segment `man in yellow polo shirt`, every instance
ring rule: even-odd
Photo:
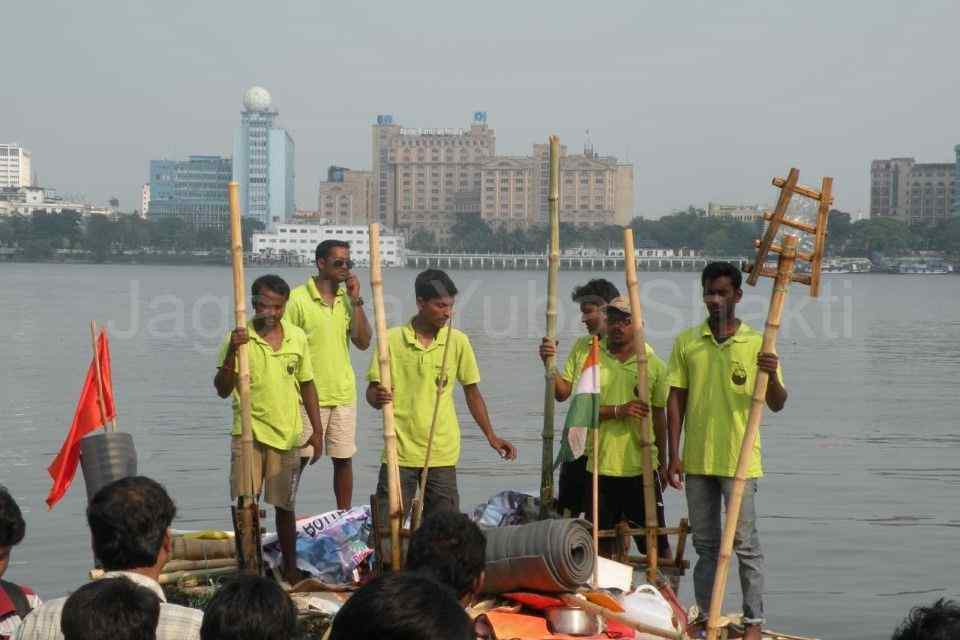
[[[379,384],[380,376],[377,358],[372,359],[367,375],[369,383],[366,393],[368,403],[379,410],[385,402],[393,402],[403,504],[409,507],[421,476],[438,385],[443,385],[431,454],[423,513],[424,519],[434,511],[447,510],[459,511],[459,495],[455,468],[460,456],[460,431],[453,399],[453,379],[462,385],[468,409],[492,448],[505,460],[515,460],[516,450],[511,443],[495,434],[479,387],[480,375],[475,355],[469,340],[465,334],[448,326],[457,290],[453,282],[444,271],[429,269],[418,275],[415,281],[415,293],[418,312],[408,324],[391,328],[388,334],[393,393]],[[386,466],[381,464],[377,491],[383,505],[387,496]],[[443,352],[446,342],[450,341],[446,370],[442,372]]]
[[[307,415],[315,428],[313,438],[316,448],[311,464],[320,454],[320,419],[311,361],[306,336],[303,331],[283,320],[284,310],[290,291],[285,281],[277,275],[263,275],[252,284],[252,298],[255,316],[246,328],[235,328],[225,339],[219,351],[217,373],[213,381],[220,398],[233,397],[233,422],[231,452],[231,497],[234,501],[242,490],[240,458],[242,428],[239,398],[237,391],[236,353],[239,345],[248,344],[250,376],[250,398],[254,444],[253,471],[264,487],[265,500],[275,506],[278,536],[283,560],[283,577],[292,584],[298,581],[299,575],[296,565],[295,499],[300,469],[299,441],[302,429],[300,409],[301,401],[307,408]]]
[[[309,278],[306,283],[294,289],[287,304],[285,318],[306,333],[314,369],[314,382],[317,392],[323,429],[321,439],[333,463],[333,486],[338,509],[345,510],[351,507],[353,485],[352,458],[356,451],[356,383],[349,352],[350,341],[360,350],[367,350],[371,340],[371,327],[365,315],[358,278],[351,271],[350,246],[348,242],[337,240],[325,240],[316,247],[316,263],[318,274]],[[301,459],[312,458],[314,451],[309,442],[312,431],[306,423],[301,441]]]
[[[666,421],[665,408],[667,397],[666,366],[650,345],[646,343],[648,404],[640,400],[637,385],[637,359],[634,346],[631,308],[628,300],[621,296],[606,304],[606,337],[600,344],[600,424],[598,451],[588,450],[587,472],[592,475],[594,466],[598,464],[598,501],[599,529],[611,529],[624,519],[639,527],[645,525],[645,506],[643,498],[643,441],[651,442],[658,521],[660,527],[665,527],[662,490],[657,469],[662,468],[666,441]],[[661,557],[669,557],[670,547],[666,534],[658,537],[658,549]],[[587,519],[592,519],[592,485],[587,485],[585,493]],[[652,429],[641,437],[641,420],[650,414],[652,407]],[[614,551],[614,541],[607,539],[601,543],[601,553],[609,557]],[[635,540],[641,552],[647,551],[645,536],[635,536]]]
[[[579,306],[582,321],[588,333],[576,339],[565,361],[562,371],[555,381],[555,398],[559,403],[568,399],[581,372],[583,364],[589,353],[594,334],[602,339],[605,334],[606,305],[621,294],[615,285],[606,279],[593,279],[582,285],[575,287],[571,297]],[[586,453],[577,459],[562,462],[558,478],[557,509],[559,513],[570,512],[575,518],[586,511],[584,498],[591,485],[586,469],[587,458]],[[557,343],[544,336],[539,347],[539,356],[543,362],[557,353]]]
[[[693,543],[699,557],[694,572],[695,596],[703,617],[708,612],[722,535],[721,512],[731,494],[741,445],[747,424],[757,371],[762,369],[770,374],[765,401],[770,410],[779,412],[788,398],[776,354],[761,352],[762,334],[736,318],[736,306],[742,296],[740,271],[731,263],[715,262],[707,265],[702,274],[701,281],[708,319],[702,324],[684,331],[676,339],[670,359],[668,380],[671,388],[668,405],[669,451],[668,483],[678,489],[683,488],[684,476]],[[756,525],[755,497],[758,478],[762,476],[760,441],[758,437],[743,499],[734,547],[739,560],[739,572],[743,596],[743,619],[746,626],[745,639],[760,640],[763,621],[764,561]],[[703,629],[705,618],[693,622],[693,633]],[[684,427],[683,452],[680,456],[680,436]]]

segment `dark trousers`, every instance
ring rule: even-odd
[[[431,467],[428,474],[423,509],[423,519],[427,518],[432,513],[439,511],[459,511],[459,497],[457,485],[456,466]],[[406,515],[409,515],[413,499],[416,494],[422,472],[422,467],[400,467],[400,483],[401,497]],[[380,506],[380,521],[384,523],[389,521],[388,514],[389,510],[386,465],[381,464],[376,492]]]
[[[587,456],[585,455],[572,461],[563,463],[560,468],[558,486],[558,510],[562,515],[566,510],[575,518],[586,511],[585,495],[591,491],[591,477],[587,470]]]
[[[620,521],[627,521],[631,527],[642,527],[646,524],[642,476],[617,477],[600,475],[598,481],[599,529],[613,529]],[[658,526],[665,527],[665,517],[659,476],[654,473],[654,485],[656,497]],[[589,479],[585,493],[586,518],[592,522],[593,511],[592,500],[592,475],[588,474]],[[613,555],[618,543],[614,538],[600,539],[600,554],[609,557]],[[669,557],[671,552],[668,537],[662,533],[658,538],[658,552],[661,557]],[[646,536],[639,535],[634,537],[637,546],[641,553],[646,553]]]

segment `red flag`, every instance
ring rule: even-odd
[[[97,354],[92,361],[85,380],[70,430],[57,456],[47,469],[54,482],[46,501],[50,510],[63,497],[73,481],[79,460],[79,439],[105,424],[105,422],[116,417],[111,379],[109,346],[105,332],[101,332],[97,340]],[[102,393],[106,416],[102,415],[98,399],[96,368],[98,358],[100,366]]]

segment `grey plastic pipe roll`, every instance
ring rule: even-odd
[[[521,525],[486,529],[486,561],[483,592],[493,594],[522,590],[550,593],[567,592],[588,584],[593,577],[594,561],[590,523],[581,519],[555,519]]]
[[[137,475],[137,456],[131,434],[123,432],[103,432],[84,437],[80,441],[80,460],[87,492],[88,501],[105,485],[122,478]]]

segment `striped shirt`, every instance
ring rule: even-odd
[[[2,588],[0,588],[0,640],[7,640],[12,637],[15,631],[22,621],[16,610],[16,605]],[[39,597],[31,590],[27,587],[18,584],[26,599],[30,610],[37,609],[42,603]]]
[[[125,571],[106,572],[105,578],[122,576],[128,578],[136,584],[147,588],[154,592],[161,600],[159,619],[156,634],[156,640],[199,640],[203,613],[199,610],[168,603],[161,587],[155,580],[137,573]],[[27,616],[13,637],[17,640],[64,640],[61,630],[61,614],[67,598],[63,597],[47,602]]]

